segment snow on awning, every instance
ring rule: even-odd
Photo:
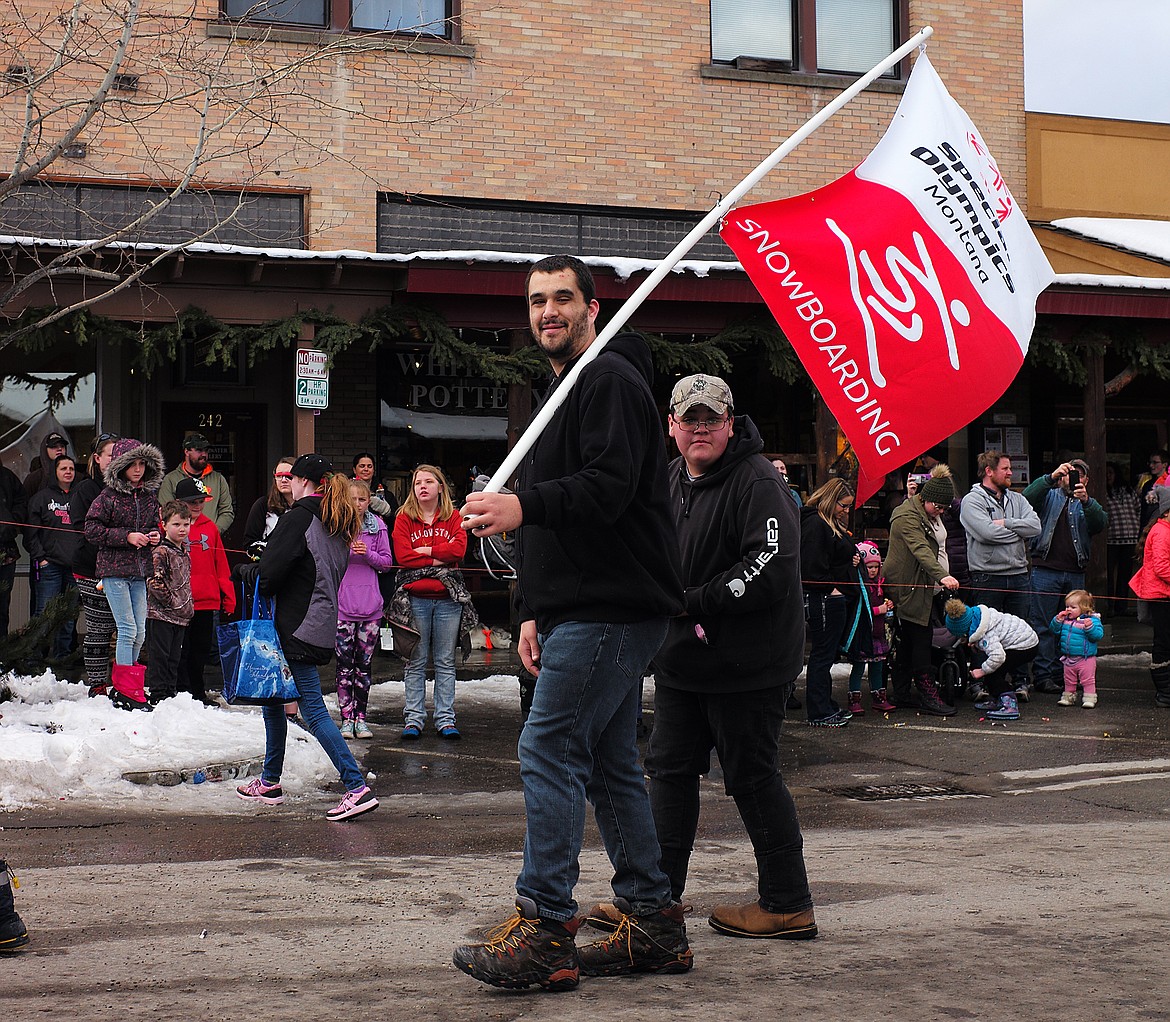
[[[1170,262],[1170,221],[1141,219],[1083,217],[1071,217],[1052,221],[1053,227],[1098,243],[1110,245],[1147,258]]]
[[[475,249],[423,251],[404,253],[381,253],[358,250],[316,250],[273,247],[254,247],[200,242],[183,245],[148,243],[112,242],[102,247],[110,249],[124,249],[147,253],[174,251],[188,254],[235,255],[273,260],[334,262],[343,261],[396,264],[419,262],[449,262],[529,265],[553,253],[522,253]],[[619,280],[626,280],[636,272],[649,272],[658,266],[659,260],[608,256],[583,256],[582,261],[591,267],[611,270]],[[743,272],[740,264],[735,260],[718,261],[682,260],[671,271],[677,274],[689,273],[701,278],[714,271]],[[0,246],[48,247],[61,249],[92,243],[85,240],[69,240],[0,235]]]

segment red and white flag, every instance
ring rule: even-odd
[[[720,233],[756,285],[853,447],[860,464],[857,498],[859,505],[882,486],[883,477],[972,421],[1002,395],[1022,364],[1034,326],[1036,297],[1055,277],[1024,216],[1018,208],[978,130],[949,94],[924,53],[917,61],[892,124],[869,157],[852,172],[815,192],[780,201],[742,207],[725,216]]]

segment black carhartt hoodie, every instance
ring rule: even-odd
[[[654,663],[656,683],[667,687],[710,693],[734,692],[785,686],[794,681],[802,669],[805,628],[800,572],[800,530],[796,505],[779,473],[764,456],[761,436],[749,417],[737,416],[724,454],[710,470],[691,480],[681,456],[669,468],[670,491],[681,550],[687,614],[671,620],[668,635]]]
[[[638,334],[620,334],[587,366],[521,466],[517,492],[523,511],[523,525],[519,532],[521,620],[535,619],[539,633],[546,635],[558,624],[567,621],[631,622],[677,614],[683,609],[677,543],[668,505],[664,432],[650,388],[653,372],[649,348]],[[551,396],[576,361],[569,363],[548,391]]]

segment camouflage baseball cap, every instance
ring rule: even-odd
[[[720,415],[731,414],[733,407],[732,393],[726,382],[720,378],[704,374],[696,374],[680,379],[673,388],[670,405],[671,413],[678,419],[691,409],[701,405],[709,408]]]

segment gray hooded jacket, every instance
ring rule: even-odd
[[[1029,569],[1028,554],[1028,541],[1041,533],[1040,517],[1022,494],[1007,490],[1000,497],[981,483],[976,483],[961,501],[960,521],[967,536],[968,567],[971,572],[1005,575],[1026,573]],[[1002,518],[1004,525],[993,524]]]

